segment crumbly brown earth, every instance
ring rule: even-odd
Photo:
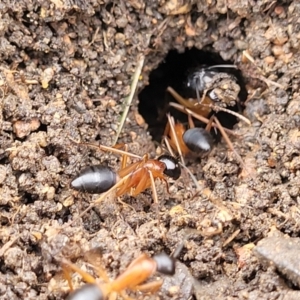
[[[139,1],[93,1],[66,0],[30,1],[21,0],[0,2],[0,99],[1,103],[0,126],[0,221],[0,299],[65,299],[69,288],[61,273],[60,258],[65,257],[86,270],[93,271],[88,263],[92,248],[111,278],[115,278],[128,264],[143,251],[151,255],[164,251],[170,254],[180,242],[184,242],[184,248],[179,258],[178,274],[155,295],[135,294],[138,299],[300,299],[299,287],[283,275],[261,264],[251,249],[274,227],[291,237],[298,237],[300,228],[299,196],[300,182],[300,154],[299,35],[300,5],[295,1],[283,1],[281,6],[274,1]],[[157,67],[172,48],[181,52],[192,47],[219,54],[223,59],[233,61],[241,70],[249,92],[245,114],[252,122],[251,126],[239,122],[235,129],[238,136],[232,138],[236,152],[244,159],[242,165],[222,141],[206,158],[189,162],[189,167],[202,188],[198,192],[186,171],[177,182],[170,182],[170,196],[166,191],[163,184],[157,183],[159,202],[159,219],[149,190],[135,198],[124,196],[121,203],[112,197],[104,201],[79,220],[77,215],[98,197],[72,191],[69,186],[70,181],[83,166],[105,162],[117,170],[120,165],[119,157],[72,143],[68,138],[111,146],[117,131],[125,97],[129,95],[132,77],[141,58],[146,58],[138,86],[138,92],[147,85],[149,73]],[[128,143],[130,150],[139,155],[147,153],[154,157],[158,150],[147,133],[147,129],[137,114],[137,97],[135,97],[118,142]],[[82,284],[80,277],[75,277],[74,286]]]

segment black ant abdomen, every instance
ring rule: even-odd
[[[213,139],[210,133],[204,129],[202,128],[191,128],[186,131],[183,135],[183,140],[186,145],[191,151],[196,153],[205,151],[206,152],[211,150],[213,146]]]
[[[115,172],[110,168],[105,166],[97,165],[89,166],[80,171],[80,172],[72,181],[70,185],[74,189],[82,192],[86,192],[92,194],[99,194],[107,191],[116,184],[117,180],[117,176]]]
[[[104,300],[103,294],[102,292],[97,285],[98,284],[85,284],[85,285],[78,289],[72,293],[71,293],[67,299],[68,300],[87,300],[85,299],[94,300]]]
[[[156,160],[163,162],[166,166],[165,171],[164,169],[164,174],[176,180],[180,177],[181,173],[181,170],[178,162],[177,159],[172,156],[168,155],[162,155]]]
[[[157,265],[157,271],[163,274],[168,275],[174,275],[175,273],[175,266],[176,262],[174,258],[167,255],[168,254],[162,253],[161,254],[155,255],[153,258]]]

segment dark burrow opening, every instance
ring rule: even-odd
[[[179,53],[175,50],[171,50],[167,55],[164,61],[154,70],[150,73],[149,80],[149,85],[144,88],[139,94],[139,104],[138,108],[139,112],[143,117],[148,125],[148,129],[153,139],[160,143],[162,138],[167,121],[166,113],[168,112],[178,121],[187,125],[187,116],[173,108],[169,108],[169,102],[177,102],[167,91],[168,86],[172,87],[177,93],[186,98],[197,98],[196,91],[188,87],[187,82],[190,74],[196,69],[204,66],[208,67],[218,65],[232,65],[232,62],[224,61],[218,54],[193,48],[187,50],[183,53]],[[226,68],[221,71],[232,75],[237,79],[237,83],[240,87],[240,91],[238,95],[237,105],[228,107],[231,110],[238,112],[242,110],[243,103],[247,97],[247,93],[241,72],[237,69],[233,68]],[[236,117],[225,112],[210,112],[216,116],[224,127],[231,129],[237,121]],[[197,127],[205,125],[196,123]]]

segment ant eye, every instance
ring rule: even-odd
[[[176,180],[177,179],[179,178],[181,174],[181,170],[179,165],[177,159],[169,155],[163,155],[158,158],[159,161],[163,162],[166,166],[165,171],[164,169],[164,174]]]
[[[195,152],[210,151],[213,146],[213,139],[210,133],[205,130],[206,129],[200,128],[191,128],[186,131],[183,135],[183,140],[188,148],[192,151]]]
[[[168,275],[174,275],[175,273],[175,259],[170,257],[164,253],[160,253],[162,254],[155,255],[153,258],[157,264],[157,271],[163,274]]]
[[[87,299],[94,300],[104,300],[104,297],[102,292],[96,284],[85,284],[84,286],[76,290],[75,292],[71,293],[67,299],[68,300],[83,300]]]

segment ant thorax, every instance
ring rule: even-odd
[[[225,72],[218,72],[216,67],[212,70],[213,66],[209,67],[203,67],[193,72],[188,76],[187,81],[187,86],[192,89],[196,91],[198,99],[200,97],[204,94],[208,96],[212,101],[216,102],[216,105],[224,107],[229,106],[234,106],[238,100],[238,95],[240,91],[240,87],[237,82],[237,78],[233,75]]]

